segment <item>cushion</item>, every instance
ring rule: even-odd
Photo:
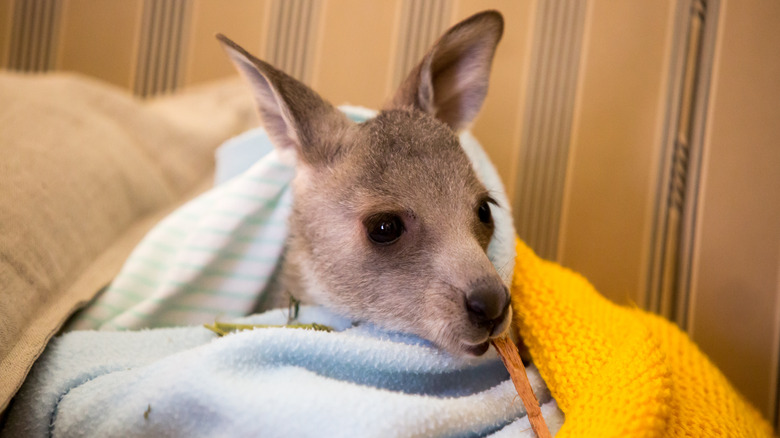
[[[4,410],[46,344],[73,312],[93,298],[115,275],[132,249],[154,223],[187,199],[211,185],[214,149],[225,139],[256,124],[251,99],[241,84],[233,81],[203,87],[181,95],[148,102],[139,101],[121,90],[86,78],[68,74],[27,75],[0,72],[0,194],[0,329],[0,411]]]

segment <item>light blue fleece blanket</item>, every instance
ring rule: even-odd
[[[513,437],[534,436],[507,372],[492,350],[481,358],[454,358],[416,338],[384,332],[370,326],[353,327],[346,321],[317,308],[301,308],[300,321],[328,324],[340,331],[331,333],[279,328],[262,328],[219,337],[202,327],[192,327],[119,332],[76,331],[56,339],[35,367],[14,404],[3,436],[98,436],[102,437],[159,436],[216,437],[221,436],[312,437],[345,437],[476,436]],[[542,405],[542,411],[553,432],[561,426],[563,418],[534,368],[529,368],[529,378]],[[277,310],[244,320],[251,323],[283,324],[288,316]]]
[[[72,323],[71,327],[99,328],[105,331],[75,331],[54,339],[34,368],[14,403],[2,436],[510,436],[533,436],[523,408],[504,368],[492,350],[480,358],[453,358],[415,337],[383,331],[368,325],[353,327],[349,321],[316,307],[304,307],[297,320],[334,326],[335,333],[276,328],[259,329],[220,337],[199,326],[120,332],[104,330],[196,324],[248,314],[262,304],[264,292],[272,286],[286,230],[284,222],[290,203],[288,183],[293,174],[291,163],[272,150],[265,134],[257,129],[228,142],[219,152],[218,187],[179,209],[155,228],[139,245],[112,286]],[[497,226],[496,237],[489,246],[489,255],[508,282],[514,255],[514,234],[508,209],[493,211]],[[479,175],[503,207],[508,204],[497,174],[478,143],[467,133],[460,138]],[[564,419],[533,366],[528,373],[551,430],[558,430]],[[286,324],[286,311],[274,310],[237,321],[268,324]],[[370,111],[346,107],[346,113],[356,120],[372,116]]]

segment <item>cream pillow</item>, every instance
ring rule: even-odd
[[[143,103],[123,91],[76,75],[22,75],[0,72],[0,249],[0,413],[4,410],[47,343],[74,311],[87,302],[116,275],[126,257],[147,230],[172,209],[211,185],[214,149],[224,140],[256,124],[252,102],[243,85],[236,81],[215,84],[180,96]]]

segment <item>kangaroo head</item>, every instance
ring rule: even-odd
[[[472,16],[448,30],[433,46],[377,117],[357,125],[303,84],[253,56],[224,36],[218,36],[238,69],[250,81],[264,126],[277,148],[293,148],[298,158],[293,188],[294,200],[286,264],[287,289],[293,296],[328,307],[355,320],[367,321],[388,329],[414,333],[455,354],[480,355],[487,350],[490,338],[503,334],[512,318],[508,291],[485,253],[494,228],[491,210],[499,207],[479,180],[455,133],[472,123],[486,95],[492,58],[503,31],[502,15],[492,10]]]

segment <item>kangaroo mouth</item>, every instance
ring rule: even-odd
[[[461,341],[461,350],[466,354],[477,356],[483,355],[489,348],[490,344],[490,340],[504,335],[508,331],[512,318],[512,311],[511,306],[509,306],[498,323],[490,328],[490,332],[486,334],[486,338],[484,341],[475,343],[470,343],[466,341]]]
[[[462,347],[464,353],[475,356],[480,356],[486,353],[490,345],[490,341],[486,341],[481,343],[472,345],[467,344],[463,344]]]

